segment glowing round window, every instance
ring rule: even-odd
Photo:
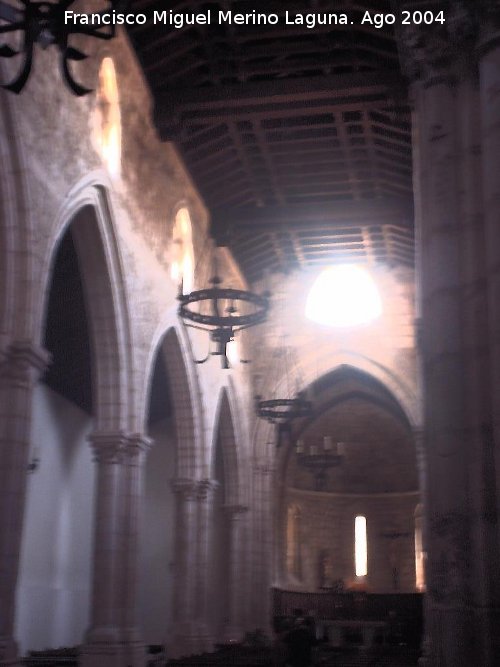
[[[95,117],[95,126],[94,130],[95,142],[102,159],[111,175],[116,176],[120,175],[121,161],[121,121],[118,90],[114,65],[111,58],[103,58],[99,72],[99,83],[97,91],[97,105]]]
[[[327,269],[321,273],[311,288],[306,305],[306,317],[317,323],[334,327],[350,327],[369,323],[381,315],[382,307],[380,296],[376,285],[369,273],[363,268],[352,265],[338,265]]]
[[[192,239],[192,227],[189,212],[187,208],[181,208],[177,213],[175,219],[173,233],[173,255],[171,267],[171,276],[174,282],[178,284],[182,282],[182,289],[184,294],[188,294],[193,290],[194,284],[194,253]]]

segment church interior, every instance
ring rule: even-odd
[[[500,3],[496,0],[133,0],[128,4],[109,0],[0,0],[0,665],[95,667],[377,665],[435,667],[500,666]],[[62,19],[65,11],[129,13],[127,25],[78,28]],[[293,647],[298,631],[309,648],[302,659]]]

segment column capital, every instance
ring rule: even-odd
[[[237,519],[248,512],[249,509],[248,506],[237,504],[232,505],[224,505],[223,508],[225,513],[232,519]]]
[[[220,485],[218,481],[208,479],[204,479],[197,482],[197,499],[200,501],[204,501],[208,499],[211,494],[213,494]]]
[[[481,57],[496,48],[500,48],[500,8],[496,7],[490,7],[484,10],[484,16],[481,27],[478,50]]]
[[[273,474],[276,470],[276,466],[271,464],[254,464],[253,469],[254,473],[264,476],[269,476]]]
[[[119,432],[100,432],[91,434],[88,438],[94,452],[94,459],[97,463],[112,464],[117,464],[122,462],[125,449],[128,443],[128,438],[126,434]]]
[[[51,355],[48,351],[28,340],[24,341],[16,341],[10,344],[5,351],[2,359],[0,363],[0,371],[3,376],[22,384],[31,384],[37,381],[49,364],[51,359]]]
[[[144,454],[150,449],[153,443],[152,439],[142,434],[136,433],[134,434],[129,434],[126,438],[126,442],[124,445],[123,452],[127,462],[130,465],[138,464],[141,457]]]
[[[179,498],[186,501],[196,499],[198,494],[198,487],[199,481],[187,478],[178,478],[171,481],[173,491]]]
[[[403,70],[411,81],[423,81],[427,85],[440,82],[455,80],[470,72],[476,61],[476,52],[483,10],[479,7],[481,0],[476,3],[466,3],[461,0],[457,0],[444,11],[444,23],[435,23],[423,26],[412,23],[401,27],[399,34],[399,40]],[[401,10],[415,11],[415,5],[411,1],[402,3]]]

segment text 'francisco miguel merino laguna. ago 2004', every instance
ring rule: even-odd
[[[278,24],[291,25],[303,25],[310,29],[320,26],[345,26],[357,23],[378,28],[397,23],[404,25],[428,25],[434,23],[444,24],[446,20],[444,11],[403,11],[399,14],[391,13],[374,13],[366,10],[361,16],[354,17],[346,13],[301,13],[285,11],[283,15],[253,11],[246,13],[238,13],[226,10],[185,13],[164,10],[153,12],[149,15],[144,13],[122,13],[114,11],[92,14],[87,14],[70,11],[65,11],[65,23],[76,25],[142,25],[148,23],[161,24],[178,29],[194,25],[254,25],[273,26]]]

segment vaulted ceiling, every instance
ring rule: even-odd
[[[365,11],[391,13],[390,0],[340,0],[334,3],[329,0],[222,0],[211,2],[180,0],[168,3],[168,9],[181,13],[211,12],[212,24],[180,28],[149,23],[131,28],[130,35],[155,99],[155,121],[162,139],[174,141],[210,211],[213,233],[220,243],[228,244],[250,282],[259,278],[266,269],[287,271],[299,266],[325,265],[336,259],[411,265],[413,259],[411,130],[406,81],[401,73],[394,28],[360,24]],[[218,25],[218,10],[246,13],[256,10],[281,16],[278,25]],[[347,13],[350,25],[285,25],[285,12],[306,14]],[[167,7],[158,0],[135,0],[132,9],[150,15]]]

